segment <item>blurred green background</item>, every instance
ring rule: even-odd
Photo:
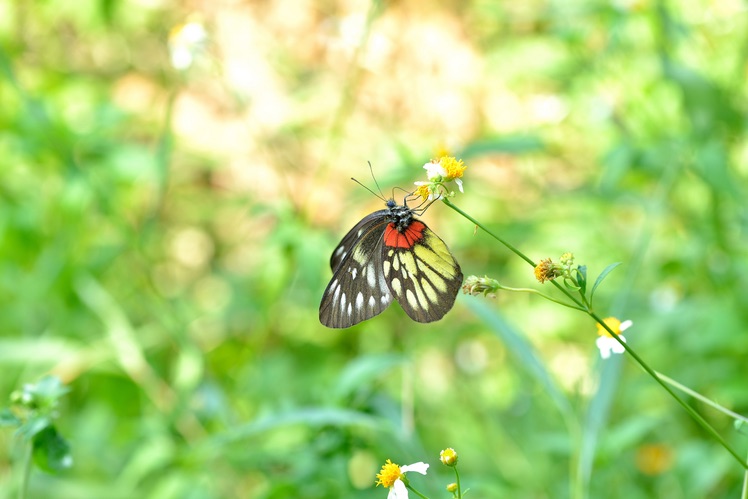
[[[437,324],[415,324],[395,304],[381,316],[345,331],[325,329],[316,318],[319,299],[330,277],[329,254],[351,225],[383,204],[349,178],[371,185],[368,160],[384,192],[425,179],[421,165],[445,148],[466,162],[465,191],[454,202],[536,260],[572,251],[593,277],[612,261],[623,261],[595,295],[598,314],[634,320],[627,341],[650,365],[737,412],[748,413],[748,246],[746,100],[748,6],[736,0],[695,1],[338,1],[8,0],[0,4],[0,400],[50,372],[72,388],[61,404],[57,427],[72,445],[75,465],[62,474],[31,473],[30,497],[106,498],[384,498],[373,477],[385,460],[432,463],[429,475],[412,482],[431,497],[449,497],[443,487],[454,478],[437,460],[441,448],[457,448],[463,484],[474,498],[645,497],[739,497],[743,475],[738,465],[628,357],[600,363],[594,323],[588,317],[527,294],[501,293],[495,300],[460,295],[452,312]],[[465,274],[491,275],[510,287],[534,287],[532,269],[445,206],[436,203],[423,218],[450,246]],[[0,496],[16,496],[23,447],[9,429],[0,432]],[[741,454],[748,447],[729,419],[689,399]]]

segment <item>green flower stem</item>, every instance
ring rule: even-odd
[[[518,292],[525,292],[529,293],[536,294],[550,301],[566,307],[585,312],[588,310],[582,307],[566,303],[556,299],[537,290],[530,288],[515,288],[504,286],[499,283],[498,289],[509,291]]]
[[[498,241],[533,267],[535,267],[536,263],[515,247],[491,231],[479,222],[455,205],[447,198],[443,198],[444,203],[480,228],[485,232]],[[587,307],[574,296],[555,281],[549,281],[574,302],[579,310],[587,312],[590,309]]]
[[[456,466],[453,467],[455,474],[456,478],[457,490],[457,497],[458,499],[462,499],[462,494],[459,473]]]
[[[659,377],[658,375],[626,342],[622,341],[617,333],[611,330],[609,326],[598,316],[592,310],[587,313],[597,322],[608,331],[609,334],[619,342],[626,351],[656,382],[662,386],[665,391],[681,405],[691,417],[718,441],[740,464],[744,469],[748,469],[748,463],[730,447],[720,434],[700,415],[673,391],[664,380]]]
[[[424,495],[414,488],[408,484],[406,486],[409,490],[417,495],[423,499],[428,499],[428,497]]]
[[[442,199],[445,204],[482,229],[482,230],[490,235],[524,260],[535,268],[536,264],[532,260],[516,248],[489,230],[476,220],[449,201],[446,197]]]
[[[620,339],[618,334],[610,329],[601,318],[555,281],[550,282],[566,295],[599,324],[614,338],[619,342],[626,351],[670,396],[674,398],[693,419],[709,433],[740,463],[741,467],[748,470],[748,463],[732,449],[717,431],[701,416],[675,393],[668,385],[633,349]],[[537,266],[532,260],[510,244],[489,230],[476,220],[453,204],[447,198],[443,198],[444,203],[480,228],[520,257],[533,267]]]
[[[678,389],[699,400],[705,404],[710,406],[716,410],[725,414],[730,417],[748,424],[748,418],[732,411],[711,400],[697,392],[665,375],[655,370],[656,375],[665,382]]]

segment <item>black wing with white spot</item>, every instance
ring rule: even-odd
[[[346,235],[333,253],[331,260],[331,265],[334,274],[323,295],[319,312],[320,322],[327,327],[336,328],[346,328],[378,315],[389,306],[393,299],[390,289],[384,279],[382,259],[383,232],[388,223],[386,216],[387,209],[371,214],[364,218]]]
[[[463,276],[459,265],[444,242],[422,222],[416,220],[399,235],[385,235],[383,249],[383,263],[384,277],[392,293],[409,317],[417,322],[426,323],[441,319],[453,306],[456,296],[461,288]]]
[[[334,274],[338,267],[355,245],[361,242],[360,240],[363,234],[370,231],[375,226],[382,225],[382,230],[388,210],[380,210],[366,216],[353,227],[343,238],[331,255],[330,266]]]

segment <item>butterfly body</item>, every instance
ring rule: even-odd
[[[320,306],[319,316],[321,324],[334,328],[346,328],[378,315],[396,299],[408,315],[417,322],[430,322],[441,319],[452,307],[462,282],[462,274],[459,266],[443,241],[415,216],[416,211],[391,199],[386,202],[386,208],[372,213],[365,217],[348,232],[334,251],[330,260],[333,276],[324,293]]]

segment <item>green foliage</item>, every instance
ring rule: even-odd
[[[69,443],[59,433],[53,423],[58,415],[57,410],[60,398],[69,391],[56,376],[46,376],[34,385],[25,385],[21,390],[13,392],[10,397],[11,406],[0,410],[0,426],[16,427],[15,434],[19,437],[23,444],[30,447],[34,463],[41,469],[50,473],[56,473],[70,468],[73,460]]]
[[[375,2],[370,6],[281,2],[208,3],[194,13],[178,2],[77,1],[0,3],[0,393],[0,400],[32,398],[34,407],[0,411],[0,497],[21,495],[26,448],[36,463],[28,477],[28,497],[130,497],[383,498],[374,476],[384,461],[433,463],[421,490],[430,497],[447,497],[443,486],[454,477],[435,466],[441,448],[459,448],[461,484],[476,497],[738,497],[743,476],[733,460],[624,355],[600,362],[594,345],[595,325],[583,315],[526,295],[499,292],[496,300],[460,295],[452,312],[436,324],[414,324],[397,306],[347,331],[330,331],[318,324],[317,307],[329,275],[329,255],[346,229],[382,203],[348,179],[352,176],[369,185],[369,159],[385,195],[423,179],[422,165],[444,146],[466,161],[465,192],[452,201],[534,259],[571,251],[590,271],[578,269],[580,292],[594,294],[597,314],[634,320],[626,339],[653,367],[741,414],[748,411],[745,377],[748,307],[746,87],[746,15],[728,2]],[[465,274],[487,275],[510,287],[534,286],[531,268],[437,202],[424,217],[455,254]],[[710,407],[688,400],[738,450],[745,451],[745,437]],[[189,68],[177,71],[171,62],[169,45],[189,52]],[[208,39],[185,30],[185,22],[203,25]]]

